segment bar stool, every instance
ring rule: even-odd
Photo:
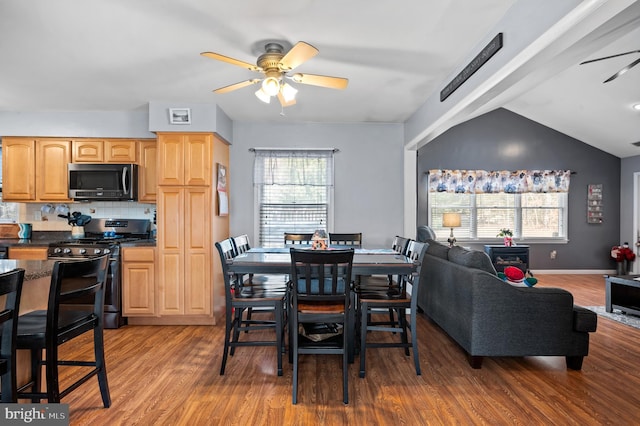
[[[16,269],[6,273],[0,274],[0,296],[6,296],[4,309],[0,313],[0,330],[1,334],[0,355],[0,379],[2,383],[1,397],[0,399],[2,403],[15,403],[17,399],[16,364],[16,341],[18,317],[20,301],[24,278],[25,269]]]
[[[31,399],[34,403],[46,398],[49,403],[59,403],[62,398],[92,377],[97,376],[104,407],[108,408],[111,403],[104,356],[103,325],[104,297],[104,288],[108,266],[108,255],[81,261],[55,262],[52,274],[47,309],[30,312],[18,318],[17,349],[29,349],[31,353],[31,381],[18,390],[18,399]],[[72,360],[60,360],[58,354],[59,345],[93,330],[94,361]],[[91,367],[90,371],[61,391],[59,380],[59,366],[68,366]],[[83,310],[72,302],[84,301],[88,298],[92,299],[92,309]],[[46,391],[41,391],[41,365],[45,365]],[[44,350],[46,359],[41,358]],[[24,391],[31,388],[30,392]]]

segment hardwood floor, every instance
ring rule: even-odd
[[[367,354],[367,378],[359,379],[357,363],[350,366],[349,379],[350,404],[342,404],[340,356],[307,356],[301,359],[298,405],[291,405],[291,366],[285,361],[285,376],[276,376],[274,348],[241,347],[229,359],[225,376],[219,376],[224,326],[132,326],[106,331],[107,366],[113,404],[109,409],[103,409],[96,380],[92,380],[62,400],[70,405],[71,425],[135,425],[300,424],[399,424],[410,425],[433,424],[580,424],[637,424],[640,413],[640,330],[598,316],[598,332],[591,333],[590,354],[585,358],[582,371],[566,370],[564,357],[485,358],[482,369],[476,371],[470,367],[463,352],[442,330],[423,315],[419,315],[418,328],[422,376],[416,376],[411,357],[406,357],[402,349],[371,349]],[[604,278],[600,275],[538,275],[539,286],[561,287],[573,292],[576,305],[604,305]]]

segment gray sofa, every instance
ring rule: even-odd
[[[515,286],[500,279],[486,253],[455,246],[451,248],[429,239],[429,247],[425,255],[419,286],[418,306],[467,352],[472,368],[480,368],[484,356],[565,356],[567,368],[581,370],[583,358],[589,353],[589,332],[596,331],[597,321],[596,314],[587,309],[574,305],[572,294],[564,289],[520,286]]]

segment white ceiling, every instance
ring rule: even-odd
[[[336,122],[405,122],[431,96],[436,96],[455,72],[465,65],[480,40],[485,38],[516,0],[410,0],[382,1],[360,0],[239,0],[40,0],[18,1],[0,0],[0,111],[142,110],[149,101],[171,101],[189,103],[216,103],[231,119],[241,121]],[[576,65],[583,60],[640,49],[639,8],[634,8],[635,19],[626,19],[625,27],[585,42],[561,60],[549,60],[549,72],[531,71],[531,78],[484,103],[486,108],[504,107],[623,158],[640,154],[640,149],[629,144],[640,141],[640,112],[630,110],[631,104],[640,102],[640,65],[612,82],[602,85],[603,80],[639,57],[640,53],[587,65]],[[225,94],[214,94],[211,90],[261,75],[233,65],[199,56],[200,52],[211,51],[252,63],[256,60],[255,46],[262,40],[306,41],[320,50],[319,55],[298,67],[296,71],[349,78],[349,87],[343,91],[298,84],[298,104],[285,109],[283,117],[278,102],[267,105],[254,98],[255,85]]]

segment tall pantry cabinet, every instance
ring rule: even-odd
[[[221,294],[222,283],[216,267],[219,262],[213,247],[215,241],[229,236],[228,217],[217,216],[216,173],[218,163],[228,167],[229,159],[228,144],[212,133],[158,133],[157,154],[158,158],[157,231],[158,262],[157,279],[158,295],[157,314],[165,319],[164,323],[197,324],[215,324],[214,309],[215,294]]]

